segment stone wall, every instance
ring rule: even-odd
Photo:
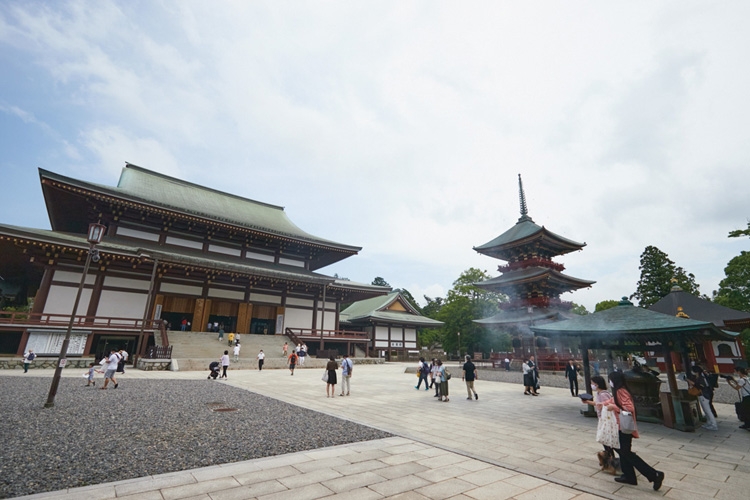
[[[29,369],[55,369],[57,366],[58,358],[42,358],[38,357],[29,365]],[[93,358],[67,358],[67,360],[65,368],[73,368],[78,369],[80,368],[87,369],[91,362],[95,362]],[[23,369],[23,358],[0,358],[0,369]]]
[[[149,371],[162,371],[170,369],[171,359],[150,359],[140,358],[138,360],[136,368],[140,370]]]

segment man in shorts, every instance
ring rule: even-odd
[[[112,349],[109,356],[107,365],[104,377],[105,377],[104,386],[100,389],[106,390],[110,380],[111,380],[114,385],[115,389],[119,386],[114,376],[120,361],[120,357],[114,349]]]
[[[288,357],[290,373],[293,377],[295,367],[297,363],[298,356],[297,356],[296,352],[293,351]]]

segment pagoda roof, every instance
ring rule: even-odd
[[[374,297],[353,303],[340,313],[340,322],[349,324],[368,323],[377,320],[381,322],[415,326],[436,327],[443,326],[443,322],[422,316],[398,291],[394,291],[385,296]],[[394,303],[398,303],[398,308],[393,309]]]
[[[535,223],[527,216],[522,216],[514,226],[496,238],[482,245],[474,247],[475,252],[508,261],[512,252],[522,247],[534,245],[547,250],[554,255],[563,255],[583,248],[587,244],[574,241],[559,235]]]
[[[563,336],[586,337],[590,339],[609,342],[614,341],[662,342],[668,337],[675,339],[705,340],[710,339],[733,339],[739,334],[721,330],[710,322],[678,317],[635,306],[624,297],[618,306],[588,315],[578,316],[568,320],[530,327],[535,334],[545,336]]]
[[[65,205],[56,203],[49,183],[60,185],[74,191],[82,191],[120,200],[127,203],[188,215],[249,230],[287,238],[352,254],[359,252],[361,247],[347,245],[315,236],[302,230],[291,221],[281,207],[226,193],[148,170],[128,163],[123,169],[117,187],[111,187],[75,179],[41,169],[39,171],[51,223],[53,229],[70,230],[69,218],[77,216]],[[78,226],[87,227],[90,221],[86,219]],[[83,213],[78,216],[84,219],[87,214]]]
[[[527,324],[540,321],[560,318],[561,312],[557,310],[549,308],[538,308],[534,307],[531,314],[525,309],[516,309],[505,311],[501,311],[490,317],[472,321],[475,323],[480,324],[485,326],[500,325]]]
[[[692,319],[711,322],[718,327],[738,331],[750,327],[750,313],[729,308],[683,291],[680,287],[676,286],[667,295],[648,308],[653,311],[675,316],[680,310]]]
[[[542,281],[546,281],[559,289],[572,290],[593,285],[596,281],[585,280],[571,277],[560,272],[549,268],[532,266],[525,268],[508,271],[500,276],[487,280],[475,283],[473,284],[480,288],[491,290],[501,290],[511,287]]]

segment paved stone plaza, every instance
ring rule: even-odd
[[[541,397],[524,396],[519,385],[477,381],[478,401],[468,401],[458,368],[452,366],[451,402],[439,404],[431,391],[415,391],[416,376],[404,373],[407,365],[395,363],[377,366],[355,366],[351,397],[326,398],[320,369],[298,369],[292,378],[287,370],[231,371],[227,383],[296,405],[388,431],[398,437],[388,438],[223,465],[24,497],[29,498],[233,499],[306,499],[325,498],[504,499],[671,498],[694,499],[734,499],[746,497],[750,487],[750,433],[739,429],[732,405],[718,405],[720,432],[683,433],[655,424],[640,423],[641,438],[634,441],[634,450],[653,466],[667,473],[662,489],[656,493],[643,477],[636,487],[617,484],[611,475],[599,471],[595,453],[600,447],[594,440],[596,421],[579,415],[580,402],[565,389],[543,387]],[[134,378],[203,379],[204,372],[142,372],[130,369],[121,382]],[[52,376],[52,371],[37,370],[25,376]],[[0,371],[0,376],[24,376],[20,371]],[[76,371],[65,376],[80,376]]]

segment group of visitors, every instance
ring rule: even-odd
[[[440,359],[432,357],[431,364],[427,363],[424,357],[420,357],[417,369],[418,383],[415,387],[418,391],[424,381],[425,392],[434,386],[436,394],[432,397],[437,397],[440,402],[449,402],[449,381],[453,375],[450,372]],[[462,379],[465,383],[469,400],[473,399],[478,400],[478,395],[474,387],[474,381],[478,378],[477,374],[476,367],[471,360],[471,356],[466,354],[464,363],[462,367]],[[428,385],[428,377],[431,379]]]
[[[115,373],[125,373],[124,367],[129,355],[123,347],[118,350],[112,348],[109,355],[102,358],[100,362],[103,370],[96,370],[93,363],[90,364],[88,372],[83,375],[87,377],[87,386],[91,385],[95,386],[94,374],[104,372],[104,385],[100,388],[105,391],[111,381],[115,389],[120,386],[115,377]]]
[[[538,370],[535,361],[535,356],[532,355],[524,359],[522,366],[523,373],[524,395],[529,395],[538,396],[538,391],[540,388]]]

